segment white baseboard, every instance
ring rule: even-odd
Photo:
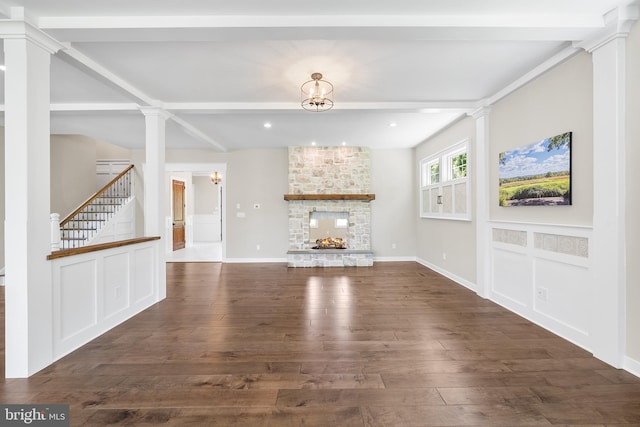
[[[416,257],[414,256],[406,256],[402,257],[374,257],[374,262],[416,262]]]
[[[638,377],[640,377],[640,361],[635,360],[627,356],[625,356],[623,363],[623,369]]]
[[[441,268],[422,259],[416,257],[416,262],[440,274],[461,285],[477,293],[476,284],[473,283],[450,272]]]
[[[286,263],[288,262],[286,258],[223,258],[222,262],[225,263]]]

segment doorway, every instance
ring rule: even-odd
[[[172,196],[173,204],[172,202],[173,210],[172,214],[173,238],[173,251],[184,249],[186,245],[185,232],[185,183],[182,181],[172,180]]]
[[[226,163],[167,163],[165,167],[166,187],[166,195],[170,202],[167,204],[165,258],[166,262],[222,262],[226,257],[226,189]],[[184,183],[184,231],[185,246],[180,249],[174,249],[172,236],[173,232],[174,212],[174,205],[180,205],[180,201],[174,201],[173,180]],[[209,176],[216,171],[222,175],[222,182],[214,183]]]

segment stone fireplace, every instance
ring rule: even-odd
[[[371,246],[370,202],[376,198],[370,191],[370,154],[368,149],[363,147],[290,147],[289,152],[289,193],[285,197],[289,204],[289,250],[287,254],[289,267],[373,266],[373,254]],[[311,238],[313,225],[309,222],[314,213],[341,213],[348,219],[344,240],[346,249],[313,249],[316,244],[316,236]]]

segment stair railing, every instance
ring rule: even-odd
[[[91,224],[89,226],[82,227],[97,232],[105,221],[109,219],[115,212],[102,212],[95,209],[100,204],[93,204],[99,198],[117,200],[128,200],[133,194],[133,175],[131,171],[135,165],[130,165],[76,209],[61,221],[59,221],[59,215],[53,213],[51,219],[51,247],[52,251],[82,246],[86,240],[80,237],[86,235],[79,228],[74,235],[74,228],[69,228],[70,222],[74,221]],[[71,234],[67,238],[61,237],[63,231]],[[58,233],[56,237],[55,229]]]

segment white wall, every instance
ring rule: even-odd
[[[634,360],[639,364],[637,368],[640,373],[640,335],[637,330],[640,323],[640,261],[640,200],[640,193],[638,185],[640,181],[640,169],[637,161],[640,157],[640,77],[640,24],[636,23],[631,32],[627,41],[627,116],[626,172],[627,192],[626,196],[627,206],[626,218],[627,222],[627,249],[627,279],[627,356]]]

